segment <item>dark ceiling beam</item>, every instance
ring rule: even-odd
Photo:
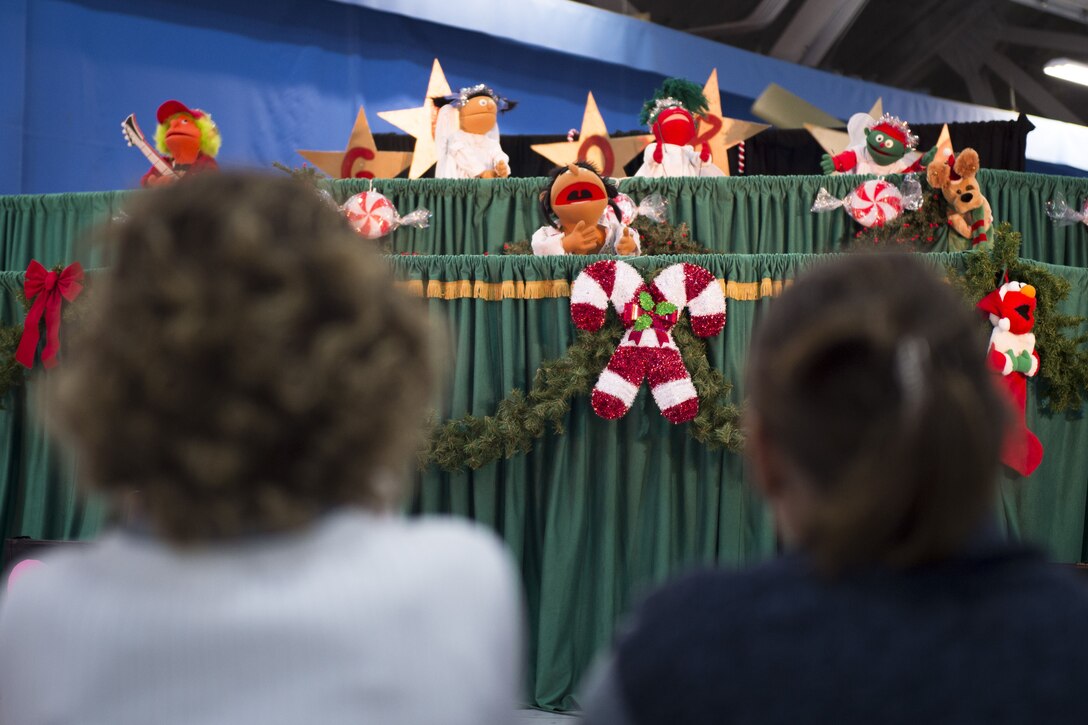
[[[1054,96],[1037,80],[1012,61],[994,50],[990,51],[982,56],[982,60],[992,71],[1009,84],[1024,98],[1036,108],[1039,115],[1054,119],[1079,124],[1083,122],[1077,115]]]
[[[990,80],[982,74],[983,67],[974,49],[956,48],[947,47],[940,52],[940,57],[965,83],[972,103],[993,107],[998,105]]]
[[[769,55],[781,59],[814,67],[819,65],[838,40],[849,28],[868,0],[805,0],[771,49]]]
[[[686,32],[701,35],[735,35],[759,31],[769,27],[789,4],[790,0],[762,0],[759,4],[743,19],[705,26],[686,28]]]
[[[1083,23],[1088,25],[1088,1],[1084,0],[1012,0],[1018,4],[1030,7],[1036,10]]]
[[[916,87],[920,81],[938,60],[940,55],[946,48],[953,49],[960,45],[963,34],[955,32],[947,32],[935,35],[931,26],[924,24],[919,24],[910,36],[895,40],[896,47],[911,49],[911,52],[897,69],[886,77],[886,83],[895,87],[907,88]],[[942,27],[951,28],[970,27],[975,37],[988,37],[990,27],[990,16],[991,10],[988,3],[971,3],[961,7],[959,11],[941,23]],[[877,49],[876,54],[890,51]],[[944,5],[942,0],[938,5]]]
[[[1088,37],[1083,32],[1078,34],[1025,28],[1004,26],[997,32],[997,39],[1014,45],[1040,48],[1083,56],[1088,56]]]

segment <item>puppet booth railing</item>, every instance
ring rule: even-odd
[[[616,422],[595,416],[587,395],[575,395],[552,410],[561,430],[549,423],[527,438],[497,418],[488,434],[508,442],[499,459],[474,468],[453,453],[421,470],[414,511],[458,513],[492,527],[504,538],[522,568],[530,621],[530,704],[548,708],[573,707],[573,689],[598,650],[609,642],[618,619],[649,585],[698,564],[744,565],[774,554],[776,543],[768,513],[746,482],[743,458],[729,446],[713,445],[694,423],[670,425],[644,390],[629,413]],[[402,212],[424,205],[434,213],[432,228],[395,237],[395,247],[493,254],[391,255],[388,259],[404,289],[425,299],[430,314],[448,329],[447,394],[435,423],[455,437],[502,409],[513,410],[549,361],[567,360],[569,376],[597,378],[589,363],[609,353],[607,336],[588,339],[570,322],[570,285],[593,257],[497,255],[504,241],[527,237],[535,227],[539,179],[498,182],[375,182]],[[733,423],[744,395],[743,371],[753,327],[791,279],[854,233],[845,214],[812,215],[807,209],[821,184],[846,192],[851,180],[791,177],[629,183],[636,193],[659,191],[672,201],[673,221],[687,221],[698,240],[721,254],[644,257],[629,262],[644,274],[678,261],[699,264],[717,277],[728,301],[724,332],[700,342],[677,337],[692,375],[716,382],[720,420]],[[0,535],[55,539],[90,538],[104,523],[104,508],[73,493],[79,464],[63,456],[30,410],[30,400],[51,397],[51,373],[37,368],[0,400]],[[1045,459],[1030,478],[1005,473],[997,517],[1003,529],[1043,545],[1057,561],[1076,562],[1088,556],[1088,424],[1081,410],[1052,413],[1034,383],[1029,394],[1027,425],[1045,445]],[[32,257],[49,267],[79,259],[90,269],[100,262],[79,256],[78,238],[89,225],[120,213],[123,193],[0,198],[4,272],[0,273],[0,325],[9,330],[22,324],[25,308],[17,295]],[[1088,193],[1088,181],[991,171],[982,178],[998,218],[1011,220],[1023,234],[1022,254],[1070,285],[1058,312],[1088,317],[1088,227],[1054,227],[1042,206],[1058,190],[1079,201]],[[927,256],[939,268],[964,270],[970,254],[936,253]],[[366,186],[358,182],[339,182],[333,190],[340,200]]]
[[[742,254],[817,253],[843,250],[860,228],[844,213],[813,214],[810,210],[821,186],[840,199],[856,187],[862,177],[782,176],[728,178],[624,179],[619,189],[638,200],[655,191],[669,201],[668,219],[674,224],[686,224],[692,238],[709,251]],[[400,228],[387,239],[393,253],[450,255],[467,254],[501,254],[506,243],[528,240],[542,223],[537,200],[544,181],[537,178],[495,180],[375,180],[372,187],[386,196],[402,215],[421,207],[433,212],[429,228]],[[0,197],[0,269],[24,270],[33,257],[46,266],[79,258],[87,267],[92,263],[74,247],[85,228],[120,212],[127,191]],[[1056,226],[1047,218],[1045,204],[1061,193],[1072,205],[1088,197],[1088,179],[982,169],[978,180],[999,221],[1007,221],[1023,234],[1022,257],[1055,264],[1088,267],[1088,246],[1084,242],[1084,228]],[[371,181],[335,181],[328,186],[338,202],[370,187]],[[936,228],[931,251],[947,250],[944,226]]]

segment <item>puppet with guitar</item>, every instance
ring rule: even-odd
[[[141,186],[155,186],[173,182],[188,173],[195,173],[218,169],[215,159],[221,144],[220,134],[210,115],[198,109],[190,109],[178,100],[168,100],[159,107],[156,115],[158,123],[155,135],[155,148],[150,144],[136,123],[134,114],[128,116],[122,123],[123,134],[130,145],[138,148],[151,163],[151,167],[141,180]]]

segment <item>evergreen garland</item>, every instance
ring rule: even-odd
[[[610,313],[607,323],[597,332],[582,331],[563,357],[542,363],[527,394],[516,388],[498,405],[494,415],[481,417],[472,415],[450,420],[432,429],[428,448],[420,454],[420,468],[433,464],[444,470],[455,471],[465,467],[476,469],[499,459],[531,451],[535,441],[550,430],[557,434],[563,434],[562,422],[575,396],[588,396],[601,372],[615,350],[624,330],[614,313]],[[711,448],[723,447],[736,453],[744,442],[739,423],[741,409],[727,400],[732,388],[719,370],[710,365],[706,355],[705,343],[694,335],[685,316],[673,328],[674,337],[699,397],[700,411],[687,430],[698,441]]]
[[[942,194],[925,184],[922,205],[918,210],[902,212],[898,217],[879,226],[868,227],[856,232],[850,246],[855,249],[868,249],[876,247],[884,247],[925,252],[930,250],[948,235],[947,216],[948,205]]]
[[[1037,289],[1037,305],[1033,330],[1041,362],[1038,375],[1040,400],[1054,412],[1071,412],[1081,409],[1088,387],[1088,333],[1077,331],[1086,321],[1085,317],[1063,314],[1057,311],[1058,304],[1068,297],[1071,287],[1068,281],[1049,272],[1043,267],[1020,258],[1021,233],[1012,231],[1010,223],[1005,222],[995,228],[993,249],[981,249],[967,255],[966,272],[950,269],[949,278],[971,304],[976,303],[1003,283],[1006,271],[1009,279],[1030,284]]]

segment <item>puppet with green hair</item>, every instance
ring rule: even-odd
[[[153,166],[143,177],[140,183],[144,186],[154,186],[171,182],[188,173],[195,173],[219,169],[215,159],[220,149],[221,141],[219,130],[209,114],[199,109],[190,109],[178,100],[168,100],[161,105],[157,112],[158,125],[155,135],[155,145],[174,172],[174,176],[165,175]]]
[[[702,88],[697,84],[680,78],[668,78],[643,107],[639,122],[649,126],[654,135],[655,141],[649,144],[644,153],[644,162],[635,176],[656,177],[695,176],[724,176],[723,172],[712,162],[709,145],[704,143],[698,152],[691,145],[697,136],[697,118],[708,111],[708,103]]]

